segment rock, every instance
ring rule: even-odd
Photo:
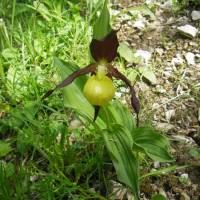
[[[134,55],[138,57],[141,57],[144,63],[147,64],[148,64],[148,62],[151,58],[151,53],[147,51],[141,50],[137,50],[135,54]]]
[[[167,92],[166,89],[164,89],[162,85],[157,85],[156,88],[156,92],[160,94],[163,94]]]
[[[163,55],[164,51],[162,48],[156,48],[155,51],[157,53],[161,56]]]
[[[195,145],[196,144],[194,140],[190,137],[189,137],[182,135],[174,135],[170,136],[176,141],[181,142],[188,144]]]
[[[71,121],[69,125],[69,129],[72,130],[80,128],[82,124],[80,120],[76,119],[75,119]]]
[[[118,10],[111,9],[113,10],[111,10],[112,16],[116,16],[120,14],[120,11]]]
[[[198,32],[198,29],[193,26],[192,26],[188,24],[187,25],[181,26],[176,29],[182,34],[186,36],[194,38],[194,36],[195,38]]]
[[[168,123],[169,122],[171,118],[175,116],[175,110],[168,110],[165,112],[165,116]]]
[[[125,15],[122,15],[121,19],[123,20],[121,21],[126,21],[131,20],[131,16],[127,14],[123,14]]]
[[[122,184],[117,182],[113,180],[111,180],[109,186],[111,191],[112,197],[111,195],[111,199],[124,199],[124,198],[126,195],[128,191],[129,190],[122,185]]]
[[[141,30],[145,28],[147,22],[145,18],[141,16],[139,17],[138,18],[133,25],[133,27],[137,28]]]
[[[175,18],[173,17],[169,17],[166,23],[168,25],[173,24],[175,22]]]
[[[161,8],[167,11],[170,11],[172,8],[172,1],[171,0],[167,0],[162,6],[161,4]]]
[[[198,47],[198,43],[194,42],[191,41],[189,44],[189,45],[194,47]]]
[[[158,122],[156,125],[159,130],[167,132],[168,131],[174,129],[174,125],[168,123],[164,123]]]
[[[160,168],[160,162],[157,161],[153,163],[155,169]]]
[[[37,175],[32,175],[34,176],[30,176],[30,181],[33,182],[37,181],[39,178]]]
[[[139,20],[137,20],[133,25],[133,27],[140,29],[140,30],[145,28],[145,23],[143,21]]]
[[[200,11],[192,11],[191,15],[192,19],[192,20],[197,21],[195,20],[200,20]]]
[[[172,63],[174,66],[178,66],[182,65],[184,61],[180,55],[181,54],[177,54],[175,58],[172,58]]]
[[[181,178],[188,179],[189,177],[189,175],[185,173],[183,174],[181,174]]]
[[[183,16],[181,17],[177,19],[176,18],[176,23],[178,23],[180,25],[187,24],[189,22],[189,18],[187,16]]]
[[[144,3],[148,4],[152,4],[156,1],[154,0],[146,0],[146,2]]]
[[[163,74],[166,78],[169,78],[171,76],[172,72],[173,71],[164,71]]]
[[[195,55],[193,53],[189,52],[184,55],[188,65],[195,65],[196,64],[195,61]]]
[[[121,98],[122,94],[121,92],[115,92],[115,96],[119,98]]]
[[[129,91],[129,89],[124,87],[121,87],[120,90],[121,93],[128,93]]]

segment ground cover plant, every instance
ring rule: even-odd
[[[116,67],[123,63],[123,53],[117,53],[118,41],[117,30],[111,28],[110,14],[107,1],[52,1],[48,0],[38,1],[9,1],[0,1],[0,32],[1,40],[0,71],[1,75],[0,84],[0,138],[0,199],[112,199],[115,192],[111,186],[112,181],[118,182],[132,194],[132,198],[140,199],[140,184],[151,176],[158,176],[164,172],[168,172],[186,167],[176,165],[169,152],[170,148],[169,139],[161,133],[157,131],[148,123],[141,119],[139,102],[132,83],[122,71]],[[113,95],[121,83],[124,87],[124,83],[114,78],[121,79],[129,88],[132,108],[123,104],[119,98]],[[152,160],[172,164],[168,166],[155,171],[150,171]],[[95,84],[100,88],[100,93],[93,93]],[[153,199],[165,197],[162,196],[154,196]],[[123,52],[122,43],[120,43],[121,51]],[[141,104],[142,109],[146,106]],[[60,91],[56,89],[64,88]],[[141,123],[137,123],[140,118]]]

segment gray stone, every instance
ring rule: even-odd
[[[175,58],[172,58],[172,63],[174,66],[178,66],[183,64],[184,62],[184,61],[181,56],[180,54],[177,54]]]
[[[198,33],[198,29],[193,26],[192,26],[188,24],[186,24],[186,25],[178,27],[177,30],[181,33],[185,35],[193,38],[196,37],[197,33]]]
[[[134,55],[137,57],[141,57],[141,58],[145,65],[146,63],[146,66],[151,58],[152,54],[150,52],[139,49],[139,51],[138,49]]]
[[[188,65],[195,65],[196,64],[195,61],[195,55],[193,53],[189,52],[184,55]]]
[[[158,122],[156,125],[159,130],[166,131],[166,132],[175,128],[174,125],[168,123],[164,123]]]
[[[166,1],[162,6],[161,4],[161,8],[167,11],[171,10],[173,5],[172,6],[172,2],[173,1],[170,0]]]
[[[192,20],[197,21],[195,20],[200,20],[200,11],[192,11],[191,15],[192,19]]]
[[[144,29],[147,23],[147,21],[144,17],[143,18],[140,14],[135,22],[134,21],[133,27],[137,28],[141,30]]]

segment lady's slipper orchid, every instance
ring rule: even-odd
[[[121,79],[130,89],[131,99],[131,104],[133,108],[137,115],[137,127],[138,125],[138,116],[140,108],[140,105],[135,93],[135,91],[130,81],[121,73],[115,68],[111,64],[117,55],[117,49],[119,45],[116,32],[112,30],[106,37],[101,40],[92,39],[90,46],[90,51],[92,56],[95,61],[95,63],[90,64],[87,66],[76,71],[70,75],[62,82],[53,89],[49,91],[44,95],[43,99],[47,97],[52,94],[55,90],[66,86],[70,84],[73,80],[81,75],[85,75],[86,74],[91,73],[92,75],[87,81],[84,87],[83,92],[88,101],[95,107],[94,121],[98,114],[100,106],[104,105],[113,98],[115,91],[111,78],[113,77],[117,79]]]

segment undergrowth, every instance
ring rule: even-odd
[[[54,56],[70,61],[79,65],[84,65],[89,61],[88,50],[89,43],[91,39],[91,28],[89,24],[94,18],[97,6],[95,1],[80,1],[76,2],[59,0],[59,1],[15,1],[0,1],[0,48],[1,52],[0,57],[0,70],[1,76],[0,83],[0,112],[1,116],[0,125],[1,139],[5,141],[7,145],[2,148],[0,154],[2,159],[0,165],[0,199],[63,199],[67,198],[72,199],[105,199],[88,188],[92,188],[95,181],[102,184],[101,188],[105,188],[107,178],[103,169],[106,161],[104,146],[101,140],[94,133],[86,132],[83,126],[73,128],[70,122],[77,119],[76,114],[72,111],[64,108],[61,93],[58,93],[59,97],[54,96],[43,104],[37,103],[46,90],[59,81],[56,71],[52,66]],[[110,159],[107,158],[108,163],[106,168],[110,168]]]

